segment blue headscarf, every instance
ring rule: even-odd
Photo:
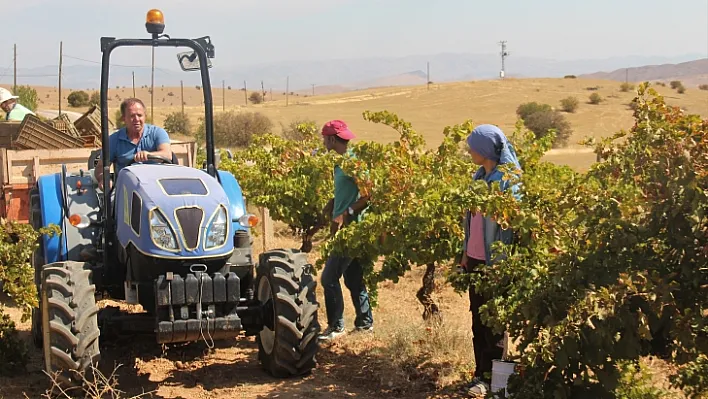
[[[516,168],[522,170],[518,160],[513,146],[501,130],[496,126],[489,124],[484,124],[476,127],[467,138],[467,143],[470,148],[485,158],[493,160],[499,165],[513,163]]]

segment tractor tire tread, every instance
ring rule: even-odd
[[[259,346],[259,357],[264,368],[273,376],[283,378],[308,374],[315,366],[316,362],[315,358],[320,346],[315,338],[319,334],[320,326],[317,317],[318,303],[315,295],[316,281],[312,278],[306,254],[296,250],[284,250],[280,249],[267,252],[261,255],[256,280],[267,278],[270,284],[275,310],[275,344],[271,352],[267,353],[260,341],[260,335],[256,335]]]
[[[92,374],[90,368],[96,365],[100,359],[99,339],[100,335],[97,319],[98,309],[95,299],[95,287],[92,282],[92,273],[88,263],[68,261],[46,265],[42,271],[42,299],[45,307],[42,313],[43,324],[49,327],[49,342],[43,342],[45,362],[45,371],[50,374],[56,374],[63,390],[82,386]]]

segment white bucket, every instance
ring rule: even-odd
[[[512,362],[508,362],[500,360],[492,360],[492,369],[491,390],[493,394],[500,390],[504,389],[506,393],[507,380],[510,375],[514,374],[516,363]]]

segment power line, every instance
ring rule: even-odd
[[[115,64],[111,63],[110,66],[113,67],[136,68],[152,68],[152,65],[131,65]],[[64,54],[64,57],[89,63],[101,65],[101,61],[95,61],[72,56]],[[171,74],[171,72],[167,70],[160,68],[155,68],[155,69],[167,74]]]

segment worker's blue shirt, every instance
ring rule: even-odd
[[[135,144],[128,138],[127,129],[124,127],[113,133],[109,138],[109,159],[114,165],[116,176],[121,169],[133,161],[135,154],[140,151],[156,151],[161,144],[170,143],[169,137],[167,133],[163,128],[149,124],[145,124],[143,134],[139,142]]]

